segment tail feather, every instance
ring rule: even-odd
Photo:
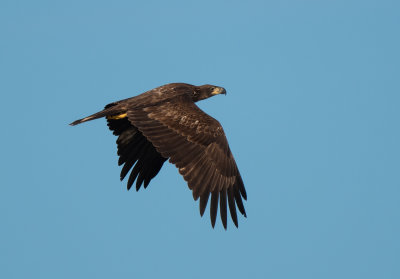
[[[75,121],[69,124],[69,125],[74,126],[88,121],[100,118],[107,116],[113,115],[117,113],[116,112],[114,108],[106,108],[105,110],[101,111],[89,116]]]
[[[82,123],[85,122],[96,119],[102,117],[102,116],[97,117],[95,116],[89,116],[84,118],[83,118],[75,121],[69,124],[69,125],[74,126]]]

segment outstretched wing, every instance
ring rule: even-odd
[[[227,203],[229,208],[233,222],[238,226],[236,206],[242,214],[246,216],[242,198],[246,199],[246,192],[238,169],[230,149],[222,127],[219,122],[205,113],[195,105],[189,96],[181,95],[156,105],[128,110],[127,116],[131,124],[138,129],[164,158],[169,158],[170,162],[175,164],[193,192],[193,196],[196,201],[200,196],[200,214],[203,215],[211,193],[210,215],[212,224],[214,228],[219,202],[221,219],[225,229],[227,225]]]

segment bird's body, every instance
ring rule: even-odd
[[[246,216],[242,198],[246,199],[246,193],[243,182],[230,149],[222,127],[219,122],[205,113],[194,104],[198,101],[215,95],[227,93],[224,88],[210,85],[197,86],[181,83],[172,83],[151,90],[134,97],[108,104],[104,110],[82,119],[76,121],[70,124],[75,125],[98,118],[106,117],[109,127],[117,137],[119,165],[123,165],[121,172],[121,181],[128,173],[132,167],[127,186],[129,190],[136,179],[136,190],[143,184],[145,188],[157,174],[166,160],[175,164],[193,192],[193,196],[196,201],[200,196],[200,214],[203,214],[211,193],[210,215],[212,224],[214,228],[219,202],[221,219],[225,228],[227,227],[227,200],[233,222],[238,226],[236,211],[236,205],[242,214]]]

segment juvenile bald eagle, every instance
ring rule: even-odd
[[[204,112],[196,106],[195,102],[220,94],[226,94],[225,88],[211,85],[196,86],[182,83],[171,83],[151,90],[137,96],[108,104],[104,110],[74,122],[69,125],[75,125],[98,118],[106,117],[109,127],[118,138],[117,143],[119,159],[118,164],[123,165],[120,176],[121,182],[132,168],[127,184],[128,191],[136,179],[136,190],[139,190],[143,183],[145,189],[159,171],[167,159],[177,167],[193,192],[193,196],[196,201],[200,196],[200,215],[203,216],[206,207],[211,193],[210,214],[212,227],[214,227],[216,219],[219,201],[221,219],[225,230],[227,226],[227,201],[233,222],[238,227],[236,205],[242,215],[247,216],[242,201],[242,196],[246,201],[246,193],[242,179],[230,149],[222,127],[219,122]]]

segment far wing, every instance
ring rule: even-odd
[[[150,181],[157,175],[166,159],[159,154],[154,147],[142,134],[138,129],[129,122],[127,118],[120,119],[107,119],[108,127],[112,130],[114,135],[118,136],[117,143],[119,159],[118,164],[123,166],[121,172],[120,178],[122,181],[132,168],[127,183],[127,188],[129,191],[136,179],[136,190],[138,191],[143,183],[145,189],[149,185]]]

